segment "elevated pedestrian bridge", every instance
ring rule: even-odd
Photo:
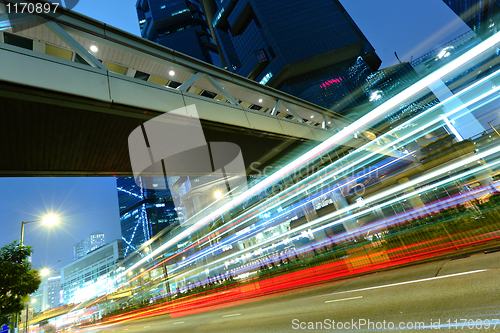
[[[163,113],[185,108],[194,104],[201,120],[207,141],[229,141],[239,145],[248,164],[255,161],[268,160],[304,141],[321,142],[349,124],[347,120],[331,111],[247,79],[71,11],[59,7],[55,13],[17,16],[8,15],[4,6],[0,4],[0,59],[3,67],[0,73],[0,95],[2,99],[2,118],[0,130],[2,158],[0,162],[0,176],[50,175],[68,176],[131,175],[127,143],[128,135],[144,122]]]

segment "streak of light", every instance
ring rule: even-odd
[[[341,294],[357,292],[362,291],[372,290],[391,287],[416,283],[426,282],[436,280],[447,278],[460,276],[478,273],[488,271],[487,269],[482,269],[484,270],[477,270],[459,273],[429,278],[421,279],[390,284],[378,286],[364,288],[352,290],[333,293],[331,294]]]
[[[130,267],[119,275],[117,279],[146,262],[178,242],[193,232],[216,218],[223,213],[256,194],[289,173],[342,141],[368,125],[373,121],[382,117],[386,114],[409,98],[419,93],[435,82],[462,66],[500,42],[500,34],[495,34],[462,55],[427,76],[367,114],[346,127],[345,128],[292,162],[277,171],[265,179],[226,204],[209,214],[193,225],[171,239],[154,251]]]
[[[356,296],[358,297],[354,297],[348,298],[340,299],[325,301],[325,303],[332,303],[344,301],[359,299],[363,298],[363,296]]]

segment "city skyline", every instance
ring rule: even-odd
[[[56,213],[59,217],[58,225],[47,227],[40,223],[29,224],[25,226],[24,245],[34,246],[34,252],[32,262],[36,268],[46,267],[52,270],[60,268],[73,260],[73,245],[97,230],[106,234],[106,239],[108,243],[116,239],[121,239],[116,182],[114,178],[48,178],[0,178],[0,187],[4,189],[0,194],[0,206],[4,212],[2,220],[2,233],[0,237],[0,247],[20,238],[21,222],[39,220],[47,213]],[[21,189],[14,192],[14,187]]]
[[[406,3],[395,0],[383,0],[375,2],[368,0],[340,0],[341,3],[366,37],[382,60],[382,68],[391,66],[399,63],[394,55],[396,51],[401,61],[410,61],[412,56],[416,58],[461,34],[470,30],[464,22],[441,0],[420,0],[418,6],[411,2]],[[73,10],[80,13],[136,35],[140,37],[140,32],[135,5],[137,0],[110,0],[103,3],[96,0],[79,1]],[[430,6],[434,10],[429,10]]]

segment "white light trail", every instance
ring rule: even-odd
[[[489,270],[485,269],[483,270],[477,270],[459,273],[429,278],[421,279],[390,284],[378,286],[364,288],[352,290],[333,293],[331,295],[350,293],[364,291],[384,288],[396,286],[405,285],[416,283],[426,282],[441,279],[460,276],[488,271]]]
[[[193,225],[177,235],[120,274],[117,279],[122,277],[129,272],[151,259],[178,242],[223,213],[256,194],[278,180],[333,146],[337,144],[386,114],[409,98],[421,92],[430,85],[462,66],[500,42],[500,34],[495,34],[456,59],[445,65],[427,76],[384,103],[317,146],[246,191],[231,201],[225,204]]]
[[[364,297],[362,296],[356,296],[358,297],[353,297],[341,299],[326,301],[324,302],[327,303],[332,303],[344,301],[351,300],[360,299]]]
[[[234,253],[222,258],[216,260],[210,263],[212,265],[220,264],[228,260],[239,257],[245,253],[249,253],[268,244],[293,235],[299,233],[299,236],[293,237],[300,237],[300,232],[312,228],[325,221],[330,220],[338,216],[355,209],[357,205],[352,205],[329,214],[300,226],[283,234],[271,237],[260,243]],[[427,190],[423,188],[414,191],[372,207],[367,210],[363,210],[334,221],[330,223],[320,226],[312,230],[313,233],[344,222],[348,220],[367,214],[367,212],[395,203],[401,200],[409,198]],[[481,170],[486,169],[494,165],[500,164],[500,160],[487,165],[483,165],[476,168],[451,177],[432,185],[434,186],[440,186]],[[496,152],[500,152],[500,146],[483,153],[485,156],[473,156],[469,159],[458,162],[442,171],[442,174],[446,174],[450,167],[458,168],[460,164],[465,165],[474,162],[475,158],[482,158]],[[412,182],[408,182],[401,185],[403,188],[398,191],[403,191],[407,187],[415,184]],[[179,274],[179,277],[188,276],[190,271]],[[364,200],[372,203],[371,197]],[[380,194],[383,198],[385,192]],[[424,179],[421,176],[418,180]],[[392,190],[388,190],[392,194]]]

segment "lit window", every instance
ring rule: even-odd
[[[184,9],[179,11],[178,11],[171,14],[171,16],[173,16],[189,11],[189,9]]]
[[[225,8],[221,8],[221,9],[215,17],[212,22],[213,22],[213,25],[216,26],[218,22],[225,10]]]
[[[259,83],[264,85],[268,83],[271,78],[273,77],[273,74],[270,72],[266,74]]]
[[[264,50],[263,49],[258,51],[257,51],[256,55],[258,62],[264,62],[268,61],[267,55],[266,54]]]

